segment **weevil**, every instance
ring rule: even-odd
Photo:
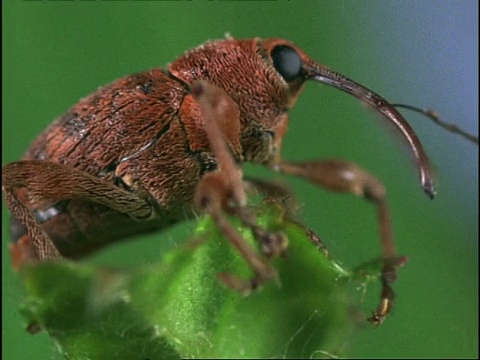
[[[376,93],[309,58],[306,53],[289,41],[275,38],[262,40],[258,38],[239,40],[230,38],[209,42],[186,52],[165,69],[157,68],[122,78],[95,91],[54,121],[31,145],[22,159],[3,166],[2,188],[7,205],[13,216],[11,227],[11,253],[14,266],[20,267],[29,262],[42,261],[63,257],[77,259],[109,244],[134,235],[159,230],[184,219],[198,209],[210,215],[226,237],[254,271],[251,280],[224,273],[221,278],[226,285],[243,292],[253,290],[265,281],[276,278],[277,274],[268,259],[285,252],[286,241],[281,234],[271,234],[257,226],[246,205],[245,181],[242,176],[242,164],[249,162],[263,165],[275,171],[298,176],[332,191],[352,193],[372,202],[377,208],[380,236],[382,268],[380,303],[369,320],[379,325],[392,309],[394,293],[390,285],[396,280],[396,268],[404,263],[404,258],[396,255],[385,189],[379,180],[357,165],[343,160],[320,160],[304,162],[286,162],[281,159],[282,139],[287,130],[288,112],[295,104],[306,82],[310,80],[332,86],[359,99],[395,125],[412,149],[423,190],[433,199],[435,191],[429,161],[415,133],[397,109]],[[227,221],[227,214],[238,216],[253,232],[259,243],[260,252],[251,247]]]

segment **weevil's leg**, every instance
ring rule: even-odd
[[[243,293],[247,293],[256,288],[263,282],[276,277],[276,271],[262,258],[254,250],[230,224],[224,215],[225,212],[230,212],[231,207],[236,200],[232,196],[231,184],[227,182],[225,174],[221,170],[217,172],[206,174],[199,184],[196,190],[196,205],[206,213],[210,215],[220,230],[244,258],[251,268],[254,270],[255,276],[248,281],[240,279],[230,274],[220,274],[221,280],[229,286]]]
[[[245,177],[244,180],[246,192],[250,194],[260,194],[264,198],[269,199],[267,198],[273,199],[278,203],[280,203],[285,210],[288,217],[290,218],[294,218],[297,212],[299,206],[293,193],[287,185],[280,182],[249,177]]]
[[[58,164],[44,161],[27,160],[6,164],[2,170],[2,188],[7,205],[13,216],[24,225],[27,231],[27,235],[21,238],[12,249],[12,257],[18,268],[25,262],[32,260],[46,260],[56,258],[61,256],[58,250],[46,233],[42,231],[32,213],[36,209],[48,206],[64,200],[80,199],[104,205],[108,207],[137,219],[146,219],[153,216],[153,207],[148,200],[103,181],[84,172]]]
[[[271,181],[260,179],[256,179],[248,177],[245,180],[247,192],[255,191],[261,194],[264,198],[264,202],[280,204],[285,211],[284,218],[290,222],[303,229],[308,238],[327,258],[329,254],[327,248],[318,235],[316,234],[310,229],[296,220],[298,208],[299,206],[291,189],[284,184],[276,181]],[[265,255],[270,256],[274,254],[286,256],[285,252],[287,245],[287,239],[281,238],[274,245],[270,245],[271,241],[267,237],[262,245],[262,249]]]
[[[218,167],[217,171],[206,174],[198,184],[195,196],[195,205],[210,215],[217,225],[254,271],[255,275],[251,280],[244,280],[230,274],[220,274],[221,280],[227,285],[244,293],[248,292],[256,288],[264,281],[276,278],[277,274],[274,268],[252,248],[230,224],[225,217],[225,213],[236,214],[244,221],[253,222],[246,207],[246,198],[241,169],[234,162],[231,154],[241,150],[239,142],[240,130],[240,123],[237,106],[225,92],[217,87],[203,81],[198,81],[192,85],[192,93],[198,103],[199,103],[204,121],[203,128],[206,134],[213,152],[217,160]]]
[[[256,241],[259,243],[262,253],[268,258],[272,258],[278,256],[285,256],[288,242],[284,234],[280,232],[271,232],[258,225],[254,215],[250,209],[245,207],[236,207],[231,209],[231,213],[237,216],[241,221],[243,225],[249,228],[252,232]]]
[[[328,258],[329,256],[329,252],[327,247],[320,238],[320,237],[311,230],[304,225],[297,221],[290,219],[289,220],[289,221],[295,223],[295,226],[296,225],[304,230],[307,237],[312,244],[316,246],[318,250],[322,252],[324,256]]]
[[[280,232],[271,232],[266,230],[261,226],[259,226],[252,211],[248,208],[242,207],[238,207],[231,210],[242,222],[242,224],[250,229],[258,243],[263,254],[269,258],[280,256],[285,256],[288,242],[284,234]],[[280,204],[285,211],[284,218],[293,219],[296,206],[293,195],[288,187],[283,184],[254,178],[248,178],[244,180],[246,192],[250,194],[259,194],[264,198],[264,202],[274,202]]]
[[[373,202],[377,210],[383,263],[381,277],[382,288],[380,298],[380,304],[369,319],[372,323],[381,324],[392,308],[394,299],[394,292],[390,285],[396,280],[396,268],[406,263],[405,257],[397,257],[395,247],[390,220],[389,209],[386,200],[386,189],[380,181],[363,169],[353,163],[341,160],[325,160],[323,161],[299,162],[281,162],[274,167],[281,172],[302,177],[326,189],[337,192],[352,193]]]

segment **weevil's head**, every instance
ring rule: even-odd
[[[243,150],[243,158],[248,161],[259,163],[271,161],[279,152],[282,138],[287,128],[288,112],[295,102],[306,79],[300,76],[301,66],[301,61],[292,44],[278,40],[278,47],[271,42],[257,39],[234,40],[230,38],[206,43],[187,52],[170,65],[168,71],[174,76],[190,86],[197,80],[205,80],[222,89],[232,98],[238,107],[240,114],[240,140]]]
[[[296,102],[306,82],[311,80],[332,86],[357,98],[394,124],[408,142],[413,152],[419,170],[421,186],[431,198],[434,194],[433,179],[427,157],[416,135],[404,118],[394,107],[378,94],[313,60],[304,52],[291,42],[276,38],[262,40],[258,38],[239,40],[230,38],[204,44],[188,52],[171,64],[168,70],[172,75],[188,84],[192,84],[196,80],[206,80],[226,91],[238,106],[240,112],[241,132],[240,137],[245,159],[255,162],[278,162],[281,141],[286,131],[288,119],[288,112]]]

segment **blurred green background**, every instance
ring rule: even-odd
[[[2,163],[18,160],[37,133],[77,101],[100,86],[124,75],[168,63],[188,49],[210,39],[222,38],[227,31],[235,37],[282,37],[295,42],[315,59],[371,88],[392,101],[434,108],[446,119],[476,134],[478,129],[478,3],[474,1],[452,2],[420,1],[383,2],[379,1],[286,1],[7,1],[2,2],[3,54]],[[379,177],[388,188],[398,252],[410,256],[410,262],[400,273],[396,287],[398,299],[394,314],[378,329],[367,327],[355,336],[348,355],[352,357],[478,357],[478,148],[458,137],[445,132],[416,114],[406,113],[436,167],[438,197],[432,202],[421,192],[408,148],[392,131],[354,99],[327,87],[310,84],[291,113],[290,129],[284,141],[283,157],[287,160],[338,157],[354,160]],[[282,178],[293,186],[301,204],[302,219],[322,237],[336,259],[351,268],[379,254],[374,208],[351,196],[331,194],[295,179]],[[2,315],[3,359],[60,359],[46,334],[32,336],[26,333],[16,305],[22,300],[22,288],[17,274],[12,271],[8,254],[7,211],[3,205],[2,286]],[[185,224],[168,231],[109,248],[89,261],[122,264],[154,260],[162,248],[188,238],[193,225]],[[377,297],[377,288],[370,286],[363,307],[373,308]],[[274,174],[248,165],[247,173],[279,178]]]

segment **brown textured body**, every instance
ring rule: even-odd
[[[13,216],[11,253],[17,268],[30,261],[47,260],[62,256],[78,258],[110,243],[133,235],[160,229],[191,216],[193,206],[209,215],[253,270],[254,276],[247,281],[230,274],[220,274],[224,284],[243,292],[251,291],[265,281],[276,277],[276,271],[267,260],[285,252],[287,242],[282,234],[270,233],[260,227],[247,207],[241,165],[246,161],[264,165],[275,171],[298,176],[332,191],[352,193],[372,202],[377,210],[380,235],[382,267],[380,304],[369,320],[377,324],[382,322],[391,309],[394,295],[391,285],[396,279],[396,268],[405,263],[405,257],[396,256],[385,189],[380,181],[363,169],[348,161],[336,159],[301,162],[284,162],[280,157],[281,143],[287,128],[289,110],[295,103],[306,81],[311,80],[329,85],[358,98],[394,124],[410,145],[418,167],[422,187],[431,198],[434,194],[433,180],[427,157],[415,133],[397,110],[378,94],[314,61],[295,45],[282,39],[252,39],[238,40],[227,38],[202,45],[184,54],[164,70],[156,69],[125,77],[98,90],[78,103],[46,129],[33,143],[22,160],[3,166],[2,187],[7,205]],[[261,251],[255,251],[228,222],[225,214],[235,215],[252,231]],[[251,181],[255,186],[267,193],[285,193],[280,186]],[[307,231],[313,242],[318,244],[318,239]]]
[[[230,146],[237,161],[245,159],[262,162],[270,158],[271,138],[265,134],[273,135],[281,131],[287,118],[285,105],[265,71],[259,40],[252,40],[232,42],[225,40],[203,46],[201,54],[194,50],[172,64],[168,70],[156,69],[125,77],[100,89],[82,100],[48,127],[34,142],[22,160],[39,160],[53,162],[83,171],[130,191],[140,188],[148,193],[158,214],[152,220],[139,221],[102,205],[82,200],[67,200],[48,208],[36,210],[36,216],[42,228],[52,239],[64,256],[78,257],[106,244],[133,235],[158,229],[186,218],[190,214],[195,187],[205,173],[216,169],[216,162],[202,128],[199,106],[189,92],[193,81],[203,79],[222,87],[234,98],[240,108],[242,128],[241,144]],[[252,70],[238,81],[226,81],[228,72],[244,73],[245,67]],[[14,219],[12,232],[15,239],[23,235],[22,226]],[[243,52],[258,53],[257,57],[242,57]]]
[[[191,148],[189,140],[189,131],[195,131],[195,125],[187,122],[193,119],[183,115],[195,109],[185,109],[188,105],[188,91],[177,81],[160,69],[156,69],[140,74],[126,77],[100,89],[92,95],[84,99],[57,120],[38,137],[25,155],[24,160],[38,160],[54,162],[86,172],[108,182],[131,191],[140,185],[155,201],[159,216],[149,221],[139,221],[102,205],[82,200],[68,200],[57,206],[58,211],[50,211],[54,216],[48,217],[48,211],[42,210],[46,215],[42,227],[54,241],[63,255],[76,257],[105,244],[137,233],[163,227],[185,216],[184,212],[189,210],[186,205],[191,202],[196,184],[204,173],[215,168],[215,161],[204,141]]]

